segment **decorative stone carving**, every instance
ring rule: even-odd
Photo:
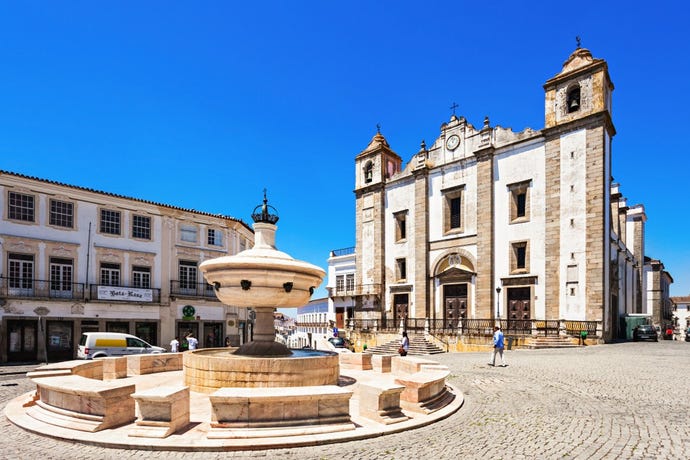
[[[84,315],[84,307],[82,304],[76,303],[71,306],[71,314],[78,315]]]
[[[23,312],[15,307],[10,303],[5,304],[1,306],[1,307],[5,313],[10,314],[23,314]],[[1,301],[0,304],[2,303]]]

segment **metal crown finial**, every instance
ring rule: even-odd
[[[277,214],[277,210],[272,206],[268,205],[267,192],[266,188],[263,189],[264,195],[263,204],[255,207],[254,211],[252,213],[252,218],[255,223],[259,223],[260,222],[265,223],[276,224],[280,217]],[[272,209],[273,213],[271,211]]]

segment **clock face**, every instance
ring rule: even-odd
[[[453,150],[458,147],[458,146],[460,142],[460,138],[456,135],[451,135],[447,140],[446,145],[449,150]]]

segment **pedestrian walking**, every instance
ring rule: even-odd
[[[175,337],[170,343],[170,351],[173,353],[175,353],[179,351],[179,342],[178,337]]]
[[[495,366],[496,354],[500,354],[501,364],[502,368],[507,366],[504,359],[504,336],[499,326],[494,326],[493,343],[493,349],[491,355],[491,362],[487,363],[491,366]]]
[[[190,334],[185,338],[187,339],[188,347],[189,350],[193,350],[197,349],[198,344],[198,340],[192,335],[194,334]]]
[[[403,332],[402,335],[401,343],[398,351],[400,355],[401,356],[405,356],[408,354],[409,348],[409,340],[408,336],[406,332]]]

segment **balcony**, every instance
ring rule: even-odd
[[[380,294],[381,284],[364,284],[366,285],[343,286],[329,287],[328,289],[329,297],[346,297],[369,296],[377,296]]]
[[[170,293],[171,297],[176,296],[194,298],[201,298],[218,301],[218,299],[213,288],[213,286],[207,283],[193,283],[176,280],[171,280]]]
[[[330,257],[337,257],[354,254],[355,252],[355,247],[348,247],[350,248],[345,248],[333,250],[330,253]]]
[[[21,278],[11,278],[0,276],[0,297],[8,298],[29,299],[53,299],[76,300],[85,300],[85,291],[83,283],[74,283],[62,281],[52,281]]]

